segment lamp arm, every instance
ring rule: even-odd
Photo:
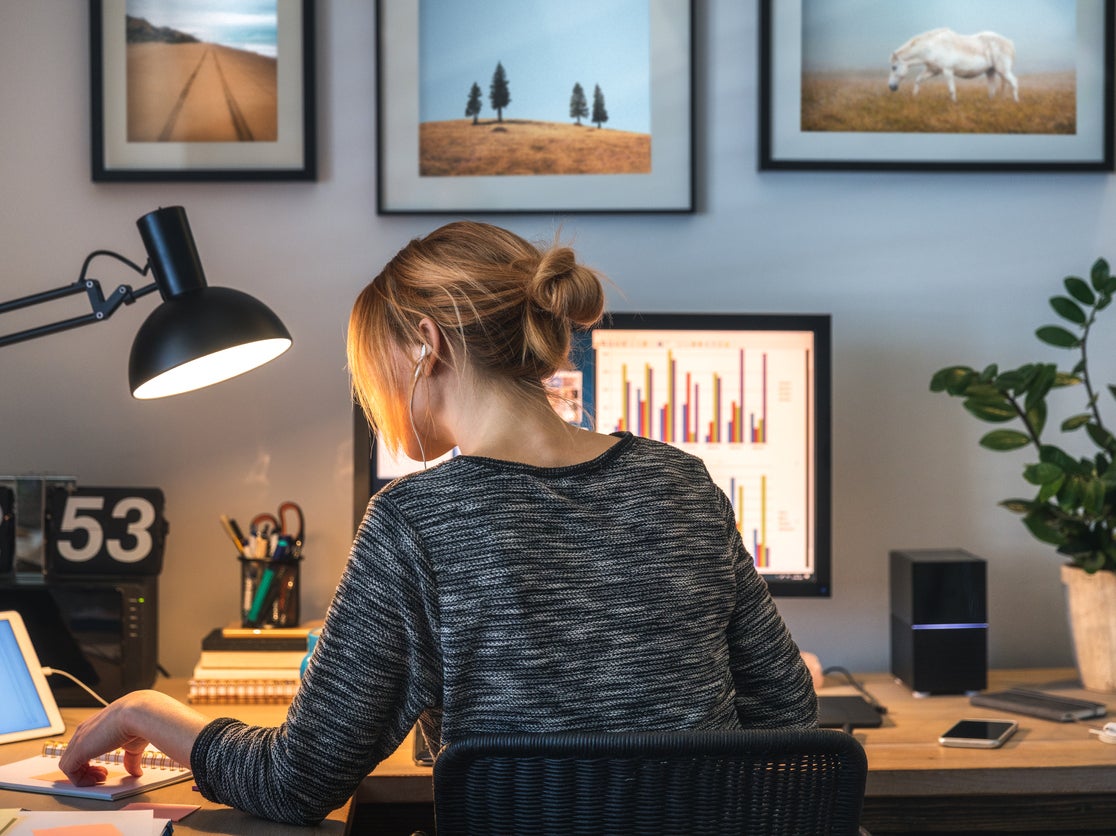
[[[131,304],[137,299],[158,289],[154,282],[135,291],[128,284],[121,284],[106,298],[97,279],[86,278],[91,261],[98,256],[109,256],[123,263],[142,276],[146,275],[150,268],[150,262],[143,267],[117,253],[106,250],[96,250],[86,257],[79,277],[74,283],[58,288],[22,297],[0,304],[0,314],[33,306],[57,299],[86,292],[92,311],[84,315],[0,336],[0,347],[63,331],[108,319],[121,304]]]

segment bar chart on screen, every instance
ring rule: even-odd
[[[760,570],[788,575],[812,570],[813,468],[813,335],[799,331],[725,331],[601,330],[592,335],[596,358],[595,405],[597,425],[607,431],[625,430],[671,444],[699,456],[732,503],[741,537]]]

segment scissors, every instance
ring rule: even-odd
[[[302,546],[304,533],[304,515],[300,505],[292,501],[287,501],[279,504],[278,511],[279,552],[276,556],[289,556],[296,559],[301,557]],[[288,514],[293,514],[297,522],[297,528],[288,528]]]
[[[264,544],[272,559],[289,557],[296,559],[300,558],[304,533],[304,516],[301,507],[295,502],[287,501],[280,504],[276,514],[261,512],[251,519],[251,533],[257,537],[256,543]],[[290,516],[294,517],[297,527],[288,526]]]

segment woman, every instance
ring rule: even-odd
[[[282,727],[258,729],[228,718],[212,721],[154,691],[131,693],[78,727],[60,765],[78,783],[97,779],[89,758],[118,745],[137,752],[149,741],[175,759],[188,760],[204,796],[270,819],[313,824],[348,798],[361,778],[396,748],[417,721],[430,739],[445,742],[471,733],[504,731],[706,729],[815,725],[816,705],[809,674],[736,530],[731,507],[700,461],[672,447],[623,433],[604,435],[569,426],[552,409],[544,382],[567,362],[571,327],[594,324],[605,306],[601,280],[562,245],[540,249],[498,226],[458,221],[407,245],[359,295],[350,320],[348,355],[355,395],[385,444],[425,463],[457,447],[461,455],[390,484],[371,500],[306,674]]]

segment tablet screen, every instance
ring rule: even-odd
[[[21,618],[16,611],[0,612],[0,680],[6,684],[6,699],[0,702],[0,743],[48,736],[62,733],[65,727]]]

